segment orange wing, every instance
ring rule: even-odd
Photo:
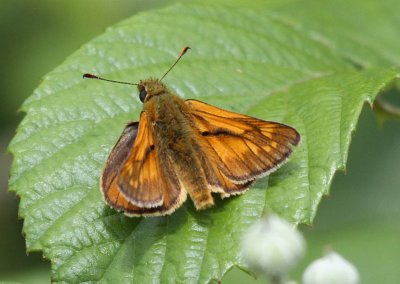
[[[103,173],[101,182],[103,195],[108,203],[117,210],[122,210],[128,215],[163,215],[173,212],[186,199],[186,192],[181,186],[172,166],[162,169],[159,163],[157,150],[154,144],[154,139],[152,130],[148,121],[146,113],[142,112],[139,124],[132,124],[127,126],[110,155]],[[169,161],[167,160],[163,163],[168,165]]]
[[[255,178],[263,176],[273,171],[283,164],[292,152],[292,145],[297,145],[300,140],[300,134],[293,128],[279,123],[260,120],[252,117],[220,109],[216,107],[194,100],[187,100],[186,103],[190,106],[191,112],[191,118],[194,128],[198,130],[199,139],[201,142],[204,153],[210,157],[210,163],[216,163],[218,168],[217,174],[220,186],[224,192],[223,196],[238,193],[246,189]],[[232,189],[229,188],[232,184],[238,186],[243,184],[242,188]],[[228,188],[223,184],[228,182]]]
[[[145,112],[142,112],[140,117],[138,133],[130,153],[120,170],[118,178],[118,186],[125,197],[133,204],[140,207],[148,208],[160,206],[163,202],[163,186],[164,182],[156,153],[155,145],[153,134]]]
[[[101,176],[100,185],[102,194],[107,203],[114,207],[114,203],[116,203],[116,198],[115,194],[110,194],[110,189],[115,182],[118,175],[121,167],[125,162],[129,154],[136,139],[138,130],[138,122],[134,122],[128,124],[123,131],[119,139],[113,148],[107,160]],[[118,207],[117,209],[123,209]]]

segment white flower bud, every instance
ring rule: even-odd
[[[282,219],[274,215],[270,215],[265,219],[258,222],[249,228],[243,239],[242,246],[242,254],[245,260],[251,268],[268,276],[284,276],[288,271],[294,267],[304,254],[305,248],[305,242],[301,234],[297,231],[293,225]]]
[[[340,255],[335,252],[331,251],[321,258],[316,260],[309,265],[303,274],[303,283],[306,284],[355,284],[359,283],[359,275],[357,270],[354,265],[347,261]]]

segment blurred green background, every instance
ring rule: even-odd
[[[103,32],[106,27],[134,14],[141,11],[167,5],[173,1],[130,1],[126,0],[110,1],[103,0],[75,1],[4,1],[0,2],[0,28],[1,40],[0,51],[2,72],[0,78],[1,93],[0,118],[0,281],[16,281],[26,283],[45,283],[50,281],[50,264],[43,260],[40,253],[26,254],[24,239],[21,233],[22,221],[17,218],[18,201],[14,194],[7,192],[7,182],[11,157],[6,154],[6,148],[23,114],[17,114],[18,108],[40,82],[42,76],[61,63],[66,57],[92,38]],[[400,283],[400,203],[400,121],[388,121],[381,125],[373,111],[366,105],[352,143],[346,174],[340,173],[335,177],[330,196],[323,200],[313,227],[301,227],[307,239],[309,250],[306,258],[293,276],[299,281],[301,272],[308,263],[322,254],[323,247],[328,244],[358,267],[364,283]],[[251,282],[264,283],[265,279],[254,280],[237,269],[232,269],[222,283],[246,283]]]

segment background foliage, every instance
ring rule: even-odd
[[[352,167],[351,160],[348,172],[352,174],[345,177],[339,176],[332,191],[333,199],[322,204],[328,209],[322,208],[315,227],[316,232],[309,235],[314,244],[331,242],[337,249],[342,248],[344,255],[355,262],[366,275],[368,280],[384,278],[394,282],[397,278],[396,271],[390,270],[399,258],[398,251],[392,247],[399,248],[395,236],[398,235],[399,227],[394,217],[399,215],[395,201],[398,196],[396,175],[391,174],[398,160],[399,144],[398,126],[386,124],[381,133],[374,131],[374,121],[370,112],[366,113],[352,148],[355,161],[362,161]],[[382,16],[376,8],[374,2],[367,2],[365,11],[360,11],[356,8],[357,13],[352,13],[354,22],[346,23],[349,18],[344,16],[339,22],[347,28],[345,33],[326,33],[330,36],[319,40],[326,42],[344,55],[362,66],[396,64],[398,57],[396,49],[398,42],[391,32],[390,27],[396,19],[393,15],[393,20],[382,20]],[[380,20],[373,26],[377,28],[376,37],[388,43],[382,49],[382,45],[371,46],[354,43],[349,47],[343,47],[336,44],[341,42],[343,34],[356,39],[363,43],[372,36],[364,36],[357,28],[363,24],[359,21],[373,18]],[[19,234],[19,228],[15,229],[12,236],[14,221],[10,224],[1,224],[2,228],[7,228],[11,237],[7,239],[8,233],[2,240],[5,245],[0,248],[3,250],[12,249],[16,246],[10,242]],[[20,64],[25,67],[18,66],[18,61],[14,60],[12,65],[15,69],[5,73],[11,76],[3,86],[10,88],[10,82],[14,82],[21,70],[25,71],[26,61]],[[307,9],[307,2],[299,4],[294,10],[292,4],[280,5],[275,9],[280,9],[295,16],[301,15],[301,8]],[[25,84],[15,83],[15,91],[7,90],[3,93],[12,94],[29,94],[29,90],[21,91],[29,82]],[[54,49],[53,45],[49,44],[48,39],[39,51],[44,53],[47,61],[51,50],[45,51],[48,45],[55,51],[59,52],[63,49]],[[22,265],[9,259],[3,266],[4,271],[12,272],[12,266],[17,267]],[[82,24],[79,24],[79,20],[75,17],[71,22],[75,26],[70,30],[74,31],[72,39],[76,40],[75,31],[81,29]],[[372,266],[379,255],[385,255],[384,261],[386,265]],[[2,222],[9,216],[15,220],[15,212],[2,215]],[[326,27],[334,26],[328,21],[333,19],[322,15],[320,20],[328,20]],[[370,245],[363,247],[364,243],[368,244],[372,242],[378,244],[375,252]],[[316,25],[312,21],[306,24],[315,29],[325,25]],[[7,103],[18,105],[18,99],[7,99]],[[14,280],[10,277],[23,277],[23,273],[19,273],[3,280]],[[32,65],[37,68],[45,66],[41,61]],[[332,7],[321,6],[320,10],[332,11]],[[36,37],[32,37],[32,45],[36,47],[36,41],[40,42]],[[58,58],[64,57],[77,47],[74,47]],[[24,78],[41,77],[37,74],[30,76],[24,75]],[[26,48],[30,45],[18,44],[19,48]],[[4,120],[9,119],[13,115],[8,112]],[[6,113],[13,107],[8,106],[2,113]],[[71,4],[70,8],[74,13],[77,8]],[[60,9],[60,14],[65,15],[67,10]],[[375,184],[369,180],[380,177]],[[43,29],[38,29],[38,34],[43,35]],[[362,178],[356,178],[358,169]],[[329,42],[329,38],[336,38],[335,42]],[[50,9],[49,15],[54,16],[54,11]],[[87,20],[82,12],[82,22]],[[92,6],[88,6],[88,10],[94,12]],[[365,46],[364,50],[360,53],[360,46]],[[311,254],[317,254],[311,246]],[[27,9],[28,14],[36,9]],[[320,247],[316,246],[315,250],[319,253]],[[228,274],[227,280],[234,281]],[[121,8],[121,14],[128,11]],[[104,23],[105,27],[114,21]],[[29,49],[27,53],[31,54],[34,50]],[[367,249],[369,257],[364,257]],[[12,196],[7,196],[8,200],[12,200]],[[49,67],[40,74],[46,73]],[[344,198],[340,199],[341,193],[343,193]],[[356,27],[348,29],[348,25]],[[101,10],[96,3],[96,9]],[[53,36],[53,30],[48,33]],[[9,50],[16,52],[17,48]],[[21,55],[17,58],[27,58]],[[48,63],[53,66],[58,63]],[[30,89],[37,84],[33,83]],[[368,174],[369,167],[370,172],[375,174]],[[369,178],[366,182],[365,175]],[[30,17],[24,17],[25,21]],[[349,39],[343,42],[349,43]],[[82,39],[79,43],[86,41]],[[366,163],[366,159],[371,162]],[[349,196],[353,196],[352,200]]]

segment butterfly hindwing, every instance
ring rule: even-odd
[[[138,130],[139,122],[134,122],[127,124],[120,137],[115,145],[112,150],[107,160],[101,176],[100,184],[102,193],[106,201],[110,204],[113,203],[110,201],[115,199],[115,195],[110,192],[111,185],[115,181],[121,167],[127,159],[133,145],[136,139]]]
[[[231,195],[240,194],[245,192],[254,181],[254,180],[249,181],[244,183],[235,183],[231,180],[227,178],[221,170],[221,166],[220,159],[215,151],[207,141],[205,141],[201,135],[198,135],[197,142],[201,149],[196,149],[209,187],[212,192],[219,193],[224,197]]]
[[[207,152],[213,151],[217,159],[216,163],[223,176],[227,178],[235,184],[246,184],[261,176],[270,173],[284,163],[292,151],[292,145],[297,145],[300,140],[300,135],[294,128],[278,123],[260,120],[252,117],[220,109],[216,107],[194,100],[187,100],[186,102],[190,107],[190,117],[194,127],[198,130],[199,138],[209,145]]]

